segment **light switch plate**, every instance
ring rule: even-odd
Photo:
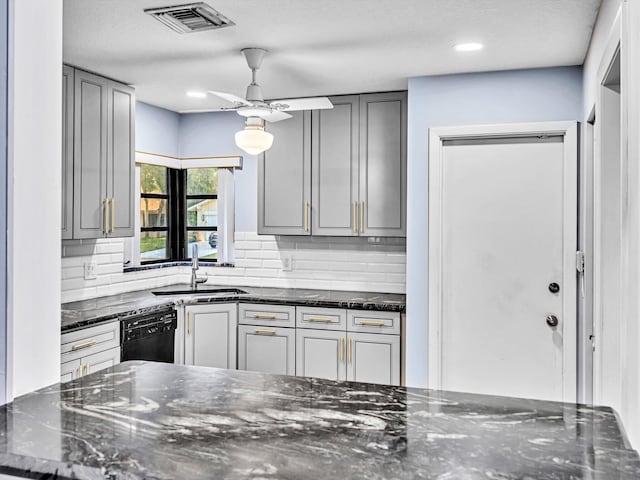
[[[84,266],[84,279],[87,280],[97,279],[97,268],[96,263],[85,263]]]
[[[288,272],[293,270],[293,260],[291,255],[283,255],[281,258],[282,266],[282,270]]]

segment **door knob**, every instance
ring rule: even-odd
[[[558,283],[554,282],[549,284],[548,288],[550,292],[555,294],[559,292],[560,291],[560,287]]]
[[[557,316],[553,315],[548,315],[546,318],[546,323],[551,327],[555,327],[557,326],[559,322]]]

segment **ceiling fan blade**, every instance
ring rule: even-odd
[[[289,114],[281,111],[273,111],[273,112],[260,115],[261,118],[266,121],[271,123],[280,121],[288,119],[292,117],[293,116]]]
[[[276,108],[281,111],[315,110],[324,109],[329,109],[333,108],[333,105],[327,97],[311,97],[307,98],[285,99],[272,102],[270,107]],[[283,105],[283,108],[277,108],[278,105]]]
[[[230,102],[244,105],[248,106],[252,106],[253,104],[245,99],[230,93],[214,91],[209,89],[208,92],[212,94]]]

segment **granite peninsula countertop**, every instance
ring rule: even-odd
[[[199,288],[236,288],[246,291],[246,294],[235,294],[229,293],[212,295],[190,294],[159,296],[154,295],[152,291],[187,289],[188,285],[180,284],[131,292],[62,304],[62,318],[61,331],[65,332],[116,319],[127,315],[151,312],[182,304],[236,302],[315,306],[319,307],[393,311],[404,312],[406,307],[405,294],[396,294],[327,290],[250,287],[241,286],[237,287],[219,286],[206,283]]]
[[[560,480],[564,479],[619,480],[640,479],[640,462],[637,452],[630,449],[611,408],[407,388],[137,361],[122,364],[67,383],[54,385],[20,397],[0,408],[0,472],[33,478],[82,479],[327,479],[413,479],[468,480],[483,479]]]

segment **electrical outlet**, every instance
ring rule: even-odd
[[[96,263],[85,263],[84,266],[84,278],[85,280],[89,280],[96,279],[97,277],[97,268]]]
[[[282,270],[288,272],[293,270],[293,260],[291,255],[285,255],[281,257],[282,266]]]

